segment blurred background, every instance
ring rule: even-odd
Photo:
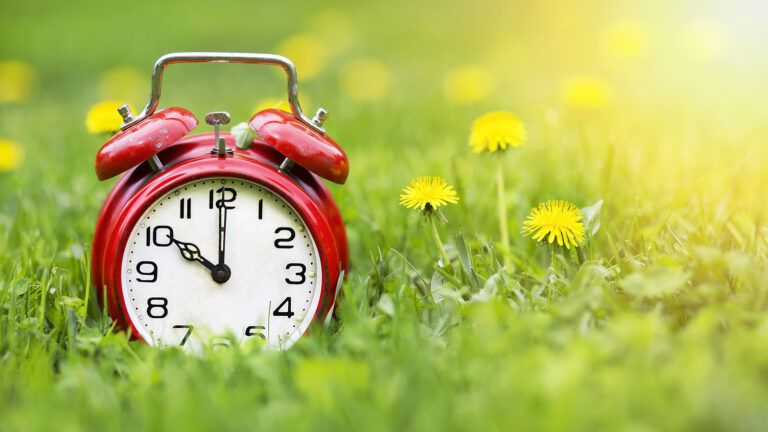
[[[759,0],[721,1],[459,1],[329,2],[177,1],[130,3],[85,1],[47,2],[4,0],[0,6],[0,139],[5,140],[5,182],[15,190],[41,189],[36,201],[63,200],[76,213],[74,202],[94,190],[91,213],[97,209],[108,187],[97,183],[91,173],[93,155],[109,135],[88,134],[84,120],[90,107],[101,101],[129,102],[136,113],[146,102],[152,64],[162,54],[174,51],[233,51],[281,53],[294,60],[299,71],[301,103],[310,114],[322,105],[332,113],[326,128],[351,156],[352,172],[348,187],[335,189],[348,221],[363,220],[359,231],[378,231],[393,214],[402,221],[405,215],[394,203],[399,190],[413,175],[445,174],[467,198],[453,218],[473,231],[492,224],[493,201],[485,199],[484,163],[470,155],[466,140],[472,120],[484,112],[499,109],[513,111],[525,121],[531,138],[518,160],[510,158],[513,184],[527,185],[510,191],[520,204],[513,219],[520,220],[537,198],[561,196],[583,205],[617,194],[607,208],[634,208],[647,215],[692,196],[748,205],[749,219],[764,214],[761,197],[768,114],[762,105],[767,94],[768,4]],[[282,72],[245,65],[175,65],[166,72],[161,106],[182,106],[199,115],[222,109],[232,112],[234,122],[245,121],[256,111],[286,101]],[[69,233],[85,242],[93,220],[80,217],[82,226]],[[375,246],[374,242],[356,251],[365,254]],[[353,242],[361,236],[353,229]]]
[[[0,0],[0,424],[23,430],[118,429],[253,429],[380,430],[508,430],[511,424],[527,430],[764,430],[768,394],[768,214],[765,203],[768,154],[768,2],[761,0],[386,1],[167,1],[141,2]],[[346,185],[330,185],[348,228],[352,266],[339,307],[342,331],[313,333],[288,353],[223,352],[209,361],[127,342],[98,310],[89,276],[88,249],[99,210],[114,180],[99,183],[92,168],[95,153],[111,135],[86,124],[91,107],[128,102],[136,113],[147,102],[151,67],[159,56],[172,51],[234,51],[280,53],[292,59],[298,68],[301,105],[311,115],[320,105],[330,111],[326,130],[349,154],[351,173]],[[285,102],[285,83],[280,71],[246,65],[195,64],[170,66],[165,75],[161,107],[182,106],[201,118],[209,111],[228,110],[238,124],[258,110]],[[438,226],[457,270],[473,263],[483,288],[448,284],[435,264],[437,253],[417,214],[398,205],[400,190],[418,175],[442,175],[458,191],[459,203],[446,207],[447,224]],[[533,205],[548,199],[566,199],[593,216],[582,265],[521,235],[521,224]],[[467,142],[474,119],[491,110],[511,111],[522,119],[529,134],[525,146],[494,154],[473,154]],[[509,265],[501,270],[494,168],[497,161],[505,170]],[[120,122],[113,110],[93,124]]]
[[[354,76],[374,87],[356,98],[392,101],[447,97],[445,102],[514,101],[518,104],[554,103],[560,81],[570,76],[591,76],[611,85],[618,104],[647,102],[662,107],[677,95],[694,104],[723,102],[766,91],[759,79],[766,71],[767,30],[764,25],[768,7],[761,0],[717,1],[596,1],[483,2],[441,1],[374,3],[355,2],[291,3],[289,7],[277,2],[222,1],[217,3],[170,1],[154,4],[75,1],[65,4],[5,0],[1,6],[0,51],[4,60],[16,59],[30,64],[36,77],[27,97],[56,98],[78,95],[94,100],[104,97],[130,96],[143,103],[147,75],[154,60],[165,52],[189,50],[280,52],[296,59],[307,96],[323,96],[338,104],[333,95],[354,89]],[[188,103],[184,94],[214,90],[222,93],[222,101],[239,101],[243,92],[231,90],[233,77],[263,75],[249,68],[233,71],[226,67],[193,88],[179,87],[173,102]],[[234,83],[249,86],[253,98],[281,90],[253,78]],[[475,92],[458,91],[459,84],[475,81]],[[354,63],[363,58],[377,63]],[[120,95],[111,87],[124,87]]]

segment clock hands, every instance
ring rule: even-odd
[[[228,209],[225,198],[226,188],[222,187],[221,190],[221,199],[216,203],[219,213],[218,222],[218,251],[219,259],[218,263],[212,271],[213,280],[219,283],[224,283],[231,277],[231,270],[225,263],[226,232],[227,220],[227,211]]]
[[[227,220],[227,211],[233,208],[226,205],[228,201],[225,195],[228,189],[234,195],[230,201],[234,200],[236,196],[235,190],[221,187],[221,198],[215,202],[218,209],[218,263],[215,264],[203,257],[200,253],[199,247],[192,243],[183,242],[169,236],[171,240],[179,249],[183,258],[188,261],[194,261],[199,263],[206,267],[210,272],[213,280],[220,284],[227,282],[231,276],[231,270],[225,263],[226,236]],[[211,202],[213,199],[213,191],[211,191]]]
[[[199,247],[192,243],[182,242],[172,237],[171,240],[179,249],[182,256],[185,260],[191,261],[195,261],[200,263],[213,273],[216,266],[208,260],[201,255]]]
[[[218,265],[222,267],[225,263],[225,251],[226,235],[227,209],[226,205],[222,201],[218,209],[218,219],[219,223],[218,240],[219,238],[218,247],[218,254],[219,258]],[[222,187],[222,200],[224,196],[224,190]]]
[[[178,247],[183,258],[188,261],[192,261],[200,263],[209,270],[214,281],[218,283],[223,283],[227,281],[231,275],[227,266],[225,266],[223,270],[219,266],[214,264],[200,254],[200,250],[198,246],[192,243],[183,242],[171,237],[171,241]]]

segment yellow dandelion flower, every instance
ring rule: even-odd
[[[585,239],[585,230],[582,221],[582,216],[578,208],[571,203],[563,200],[549,200],[534,207],[523,224],[524,235],[531,235],[534,240],[541,242],[555,243],[560,246],[565,246],[568,250],[572,246],[579,246]]]
[[[458,203],[458,198],[457,193],[447,182],[444,178],[437,176],[421,176],[411,181],[410,185],[403,189],[399,202],[405,207],[411,209],[418,209],[424,211],[430,211],[444,205]]]
[[[341,70],[339,76],[340,87],[348,96],[359,101],[368,102],[377,101],[387,96],[391,89],[393,79],[389,68],[383,63],[378,60],[370,58],[365,58],[352,61],[344,65]]]
[[[648,43],[648,30],[645,26],[634,22],[627,21],[617,23],[610,27],[606,32],[604,36],[604,42],[607,52],[614,57],[627,59],[640,57],[646,52]]]
[[[0,172],[7,172],[16,169],[21,163],[23,159],[23,149],[16,142],[6,139],[0,138]]]
[[[106,71],[100,78],[99,83],[99,93],[102,98],[108,100],[130,100],[134,101],[139,100],[145,96],[146,91],[149,86],[149,80],[148,75],[133,67],[121,66]]]
[[[329,52],[326,46],[319,39],[307,34],[299,34],[284,40],[277,45],[277,52],[287,57],[295,64],[300,80],[305,81],[314,77],[324,70],[329,56]]]
[[[509,147],[522,147],[527,139],[527,131],[525,125],[519,117],[510,112],[498,111],[487,113],[481,116],[474,121],[471,129],[469,141],[474,153],[479,153],[486,151],[493,153],[499,150],[505,150]]]
[[[115,101],[105,101],[93,105],[88,111],[85,122],[88,131],[93,134],[108,133],[114,133],[120,130],[123,121],[117,110],[125,102]]]
[[[267,98],[259,101],[252,111],[254,114],[266,109],[279,109],[290,113],[291,111],[290,106],[287,99]]]
[[[29,64],[15,60],[8,60],[6,61],[0,61],[0,102],[20,102],[26,100],[31,92],[34,83],[35,75],[33,68]]]
[[[489,97],[493,89],[493,80],[491,75],[486,68],[478,66],[466,66],[451,71],[446,77],[444,83],[444,93],[446,100],[450,103],[458,105],[474,103],[485,100]]]
[[[565,79],[561,86],[561,98],[564,105],[574,108],[581,109],[597,109],[602,107],[609,103],[612,97],[612,90],[608,84],[599,78],[587,76],[578,76]]]

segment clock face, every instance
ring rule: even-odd
[[[150,206],[132,229],[122,260],[122,293],[129,318],[142,338],[152,345],[179,346],[198,352],[204,345],[227,345],[233,338],[241,343],[248,340],[276,349],[287,348],[298,340],[308,327],[319,305],[322,277],[322,268],[315,242],[304,222],[292,206],[270,190],[258,184],[233,178],[213,178],[188,183],[168,193]]]

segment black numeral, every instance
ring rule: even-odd
[[[187,198],[185,199],[181,199],[179,203],[180,211],[179,209],[180,219],[191,219],[191,198]]]
[[[209,209],[218,208],[234,209],[235,205],[229,206],[226,204],[228,203],[234,202],[237,196],[236,189],[223,187],[216,190],[211,189],[209,192]],[[215,197],[219,198],[214,201]]]
[[[249,337],[254,336],[255,336],[263,340],[266,340],[266,335],[262,332],[267,329],[263,326],[248,326],[245,330],[245,336]]]
[[[261,220],[263,219],[263,199],[259,199],[258,206],[258,219]]]
[[[149,317],[154,318],[165,318],[168,314],[168,310],[167,308],[168,302],[167,298],[161,297],[149,297],[148,300],[148,306],[146,311]],[[161,311],[156,313],[157,310]]]
[[[279,238],[274,241],[274,246],[277,248],[289,249],[295,247],[289,243],[295,238],[295,232],[292,228],[288,227],[280,227],[275,230],[275,234],[279,234],[281,232],[288,232],[287,237],[283,238]]]
[[[186,331],[179,345],[180,346],[184,346],[188,340],[192,333],[194,327],[191,325],[174,325],[173,328],[176,329],[186,329]]]
[[[285,316],[291,318],[294,314],[291,309],[291,297],[287,297],[273,312],[273,316]],[[285,305],[286,310],[281,310]]]
[[[158,273],[158,269],[156,263],[149,261],[139,261],[136,266],[136,270],[140,275],[145,276],[149,276],[149,279],[136,278],[137,282],[146,282],[151,283],[157,281]]]
[[[223,348],[227,348],[231,347],[231,343],[229,340],[225,339],[218,339],[220,340],[216,340],[212,341],[211,345],[212,349],[217,350]]]
[[[146,245],[149,246],[156,245],[154,246],[165,247],[170,246],[173,242],[173,229],[169,226],[160,225],[153,228],[149,227],[146,228]]]
[[[299,263],[291,263],[286,265],[286,270],[291,270],[291,268],[297,267],[298,269],[295,274],[295,276],[298,276],[299,280],[294,280],[290,278],[285,278],[285,282],[289,284],[296,284],[294,285],[303,284],[306,280],[306,265]]]

